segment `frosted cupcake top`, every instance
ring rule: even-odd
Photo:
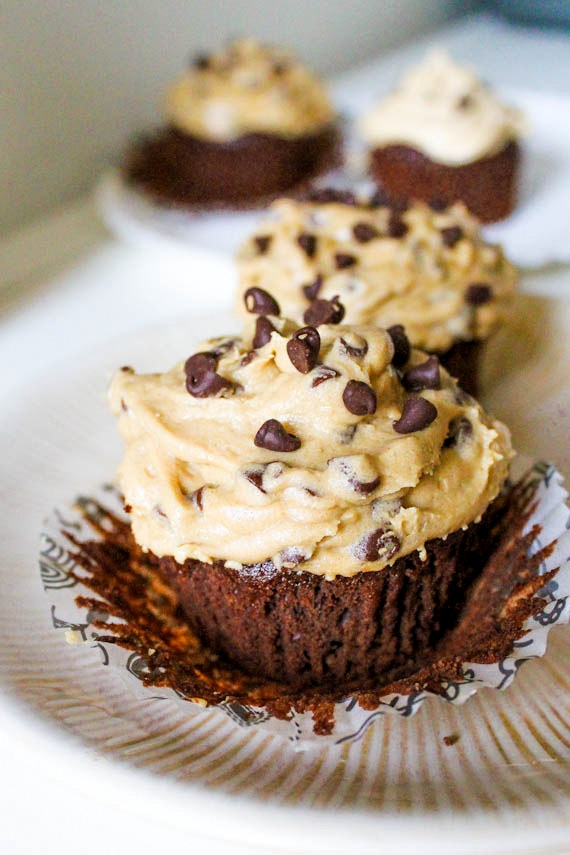
[[[283,199],[271,205],[269,216],[243,244],[237,258],[239,277],[238,312],[245,313],[242,296],[249,287],[261,287],[275,295],[283,315],[303,324],[314,300],[339,296],[346,309],[346,322],[358,324],[376,324],[386,327],[402,322],[414,346],[443,353],[458,341],[484,339],[500,324],[516,284],[516,272],[499,248],[483,241],[476,222],[461,204],[439,213],[422,204],[414,204],[403,212],[355,199],[350,195],[323,191],[317,201],[301,202]]]
[[[251,39],[244,39],[233,43],[219,53],[199,57],[180,80],[172,87],[167,96],[165,106],[165,118],[177,128],[190,135],[217,141],[230,141],[249,133],[267,133],[285,137],[295,137],[318,132],[335,120],[335,112],[322,82],[284,49],[261,44]]]
[[[510,141],[517,138],[524,131],[524,119],[519,111],[502,103],[488,86],[469,68],[456,64],[442,50],[435,50],[404,76],[399,86],[360,120],[359,127],[362,136],[371,148],[378,148],[392,144],[404,144],[420,151],[435,161],[449,165],[467,164],[498,152]]]
[[[127,449],[119,474],[137,543],[158,556],[172,555],[176,560],[221,561],[234,568],[253,565],[262,573],[275,567],[310,572],[330,577],[380,570],[434,538],[441,538],[479,519],[504,482],[512,452],[507,428],[484,413],[477,402],[462,392],[434,358],[412,350],[401,326],[386,332],[374,326],[342,326],[342,307],[338,302],[322,303],[312,326],[303,329],[277,316],[279,308],[268,293],[254,289],[247,296],[251,327],[243,338],[213,339],[202,344],[199,351],[164,374],[136,375],[132,369],[121,369],[110,386],[110,401]]]

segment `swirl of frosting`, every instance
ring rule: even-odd
[[[283,315],[301,323],[313,299],[339,296],[346,309],[346,323],[374,323],[385,328],[402,322],[413,345],[430,351],[443,353],[459,340],[484,340],[500,325],[516,285],[517,273],[499,248],[482,240],[476,221],[460,203],[440,213],[418,202],[400,214],[387,207],[374,207],[364,202],[300,202],[283,199],[271,205],[269,217],[241,247],[237,257],[239,276],[237,310],[243,314],[243,294],[248,288],[258,286],[271,291],[279,302]]]
[[[264,45],[250,39],[236,41],[219,53],[199,58],[187,72],[169,91],[165,105],[165,118],[181,131],[193,136],[221,142],[233,140],[246,134],[267,133],[285,137],[296,137],[320,131],[335,120],[335,112],[322,82],[283,49]]]
[[[232,567],[272,562],[277,568],[294,568],[332,578],[379,570],[427,543],[477,521],[503,486],[512,452],[507,428],[484,413],[477,402],[460,391],[435,358],[413,350],[407,364],[394,367],[394,345],[390,333],[372,326],[324,325],[299,331],[292,323],[272,316],[269,340],[252,350],[252,329],[244,339],[215,339],[202,344],[202,352],[164,374],[136,375],[131,368],[119,371],[110,386],[110,402],[127,448],[119,475],[126,502],[132,510],[132,529],[139,545],[159,556],[170,555],[181,563],[189,558],[207,562],[222,560]],[[193,389],[192,382],[200,372],[226,379],[225,385],[210,383],[211,395]],[[298,359],[291,342],[305,342],[317,359],[313,367]]]
[[[419,150],[433,160],[450,166],[470,163],[484,157],[495,154],[523,133],[526,124],[520,111],[501,103],[489,87],[469,68],[456,64],[442,50],[435,50],[427,55],[423,62],[405,75],[397,88],[360,119],[359,128],[361,135],[373,149],[392,144],[404,144]]]

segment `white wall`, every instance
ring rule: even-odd
[[[164,87],[180,71],[190,53],[214,48],[231,36],[250,34],[294,48],[305,61],[324,74],[338,72],[444,22],[458,4],[453,0],[240,0],[65,0],[0,0],[0,231],[47,212],[88,189],[104,167],[116,158],[127,136],[158,121],[157,105]]]

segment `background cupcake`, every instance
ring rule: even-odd
[[[481,222],[491,222],[505,218],[514,208],[520,155],[518,139],[525,125],[519,111],[507,106],[468,68],[456,64],[442,51],[434,51],[418,66],[407,73],[397,88],[360,120],[360,132],[370,149],[369,172],[394,200],[419,199],[444,206],[460,199]]]
[[[475,221],[460,204],[440,212],[418,203],[404,210],[355,199],[352,195],[326,191],[315,194],[312,201],[279,200],[270,208],[270,215],[241,247],[237,259],[239,274],[238,311],[246,313],[242,297],[250,287],[261,287],[273,293],[284,315],[300,323],[313,323],[322,301],[338,296],[346,309],[346,322],[390,327],[403,324],[413,346],[437,354],[466,391],[476,392],[478,354],[483,343],[504,320],[516,283],[516,272],[499,247],[483,241]]]
[[[166,125],[153,135],[143,138],[129,149],[123,168],[126,179],[162,202],[180,205],[245,205],[279,194],[312,177],[333,164],[338,153],[338,134],[335,111],[321,81],[296,61],[288,51],[246,39],[232,43],[219,53],[197,57],[181,79],[169,90],[164,107]]]
[[[119,475],[137,543],[155,556],[199,638],[248,673],[300,687],[374,682],[410,673],[442,635],[455,625],[468,587],[489,558],[494,542],[488,523],[477,524],[503,486],[512,452],[507,428],[485,415],[474,400],[463,395],[435,358],[410,349],[407,340],[371,326],[344,326],[337,303],[332,323],[300,328],[276,316],[278,308],[270,294],[256,289],[247,296],[253,328],[245,338],[215,339],[167,374],[139,376],[125,369],[112,381],[111,402],[127,447]]]

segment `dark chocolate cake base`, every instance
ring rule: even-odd
[[[372,150],[370,154],[369,169],[371,175],[395,204],[402,204],[413,198],[444,207],[456,201],[462,201],[472,213],[483,223],[492,222],[503,219],[511,213],[515,203],[520,153],[519,143],[512,141],[497,153],[465,165],[451,166],[435,162],[416,149],[403,145],[391,145]]]
[[[479,395],[479,366],[485,342],[473,340],[475,341],[459,341],[443,354],[438,354],[441,363],[451,376],[457,378],[460,388],[477,399]]]
[[[405,673],[420,654],[456,625],[469,586],[480,572],[488,554],[488,531],[486,525],[472,525],[465,531],[457,531],[444,540],[434,540],[426,544],[427,559],[423,562],[417,552],[397,560],[392,567],[329,580],[302,570],[277,570],[271,562],[238,570],[226,568],[223,563],[206,564],[188,559],[182,566],[167,556],[160,563],[177,595],[191,627],[206,644],[248,673],[286,682],[294,688],[334,685],[346,681],[365,682],[383,675]]]
[[[295,138],[287,138],[265,133],[252,133],[230,142],[215,142],[187,135],[173,127],[167,127],[141,139],[133,145],[127,154],[122,171],[127,182],[140,188],[159,203],[175,206],[217,206],[244,207],[273,198],[333,167],[339,159],[340,139],[337,126],[329,126],[320,132]]]

